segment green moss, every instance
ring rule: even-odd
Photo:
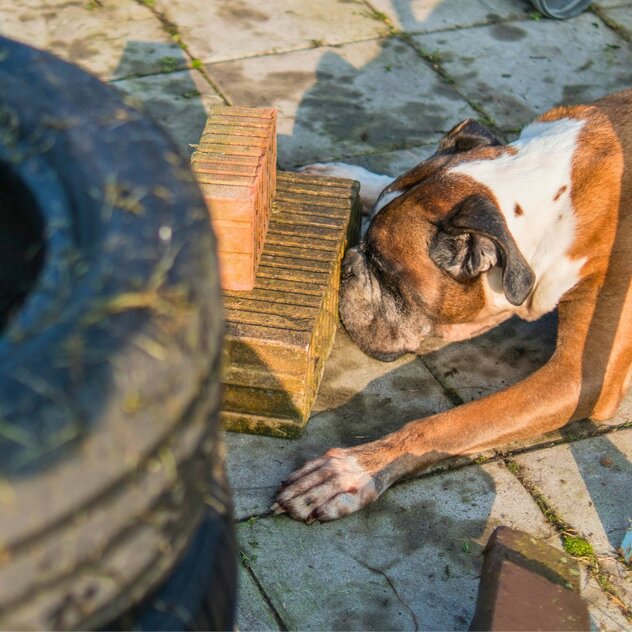
[[[571,555],[574,557],[590,557],[594,555],[594,551],[592,545],[586,540],[578,536],[565,535],[562,539],[563,548]]]
[[[519,474],[520,468],[517,462],[508,460],[506,463],[508,469],[512,474],[517,475]]]
[[[179,64],[179,60],[175,57],[171,57],[167,56],[168,57],[163,57],[159,60],[161,72],[166,73],[173,72],[177,68]]]
[[[378,21],[382,23],[387,27],[389,34],[394,35],[397,31],[391,20],[387,14],[383,12],[371,8],[370,10],[362,13],[365,16]]]
[[[616,594],[616,589],[612,584],[608,576],[604,573],[599,573],[596,577],[597,581],[602,589],[607,592],[611,594]]]
[[[194,69],[202,69],[203,65],[202,61],[199,59],[192,59],[192,60],[191,64]]]
[[[199,97],[201,93],[197,90],[191,90],[183,92],[181,96],[186,99],[191,99]]]

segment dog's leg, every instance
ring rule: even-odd
[[[371,216],[374,205],[383,189],[391,183],[395,179],[390,176],[375,174],[362,167],[341,163],[317,163],[300,168],[299,172],[345,178],[355,180],[360,183],[360,196],[363,215]]]
[[[577,299],[564,301],[559,308],[558,340],[555,353],[546,365],[527,378],[505,390],[424,419],[412,421],[399,430],[376,441],[351,448],[329,450],[324,456],[308,463],[289,477],[282,487],[273,508],[277,513],[286,512],[294,518],[307,521],[335,519],[358,510],[374,500],[393,483],[403,477],[418,473],[437,461],[452,456],[470,454],[557,429],[572,419],[583,418],[591,413],[579,403],[594,401],[603,387],[595,381],[582,382],[582,351],[589,336],[590,321],[597,291],[588,289],[588,299],[585,291],[575,292]],[[599,327],[595,336],[607,335],[607,331]],[[591,340],[591,344],[599,345],[599,340]]]

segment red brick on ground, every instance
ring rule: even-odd
[[[192,158],[192,168],[201,187],[218,241],[218,251],[222,287],[226,290],[249,290],[253,288],[257,269],[266,235],[272,202],[276,187],[276,111],[272,109],[214,106],[210,111],[199,145]]]
[[[577,631],[590,629],[590,619],[587,604],[579,595],[580,585],[580,571],[576,560],[566,553],[547,544],[522,531],[501,526],[493,532],[486,548],[479,588],[476,611],[469,630],[502,631]]]

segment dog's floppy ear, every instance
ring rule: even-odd
[[[488,146],[497,146],[502,144],[500,140],[495,136],[493,132],[483,125],[473,119],[469,118],[458,124],[443,137],[439,143],[436,154],[441,155],[458,153],[479,147]]]
[[[451,155],[470,150],[477,147],[502,145],[501,141],[487,128],[473,119],[469,118],[456,125],[439,143],[436,152],[428,159],[423,161],[397,178],[381,192],[380,199],[392,192],[404,192],[416,185],[434,173],[449,161]]]
[[[497,265],[503,268],[502,280],[504,292],[508,301],[517,306],[524,302],[533,288],[535,281],[535,274],[523,256],[508,229],[500,211],[489,197],[477,194],[469,196],[455,206],[448,218],[441,224],[430,245],[430,256],[436,265],[458,280],[473,278]]]

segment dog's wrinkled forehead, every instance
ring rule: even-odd
[[[372,211],[376,214],[393,201],[422,182],[427,179],[467,156],[478,159],[489,153],[495,155],[498,147],[502,146],[500,139],[490,130],[473,119],[466,119],[454,127],[441,139],[434,154],[397,178],[382,191]],[[479,150],[475,157],[472,150]]]

